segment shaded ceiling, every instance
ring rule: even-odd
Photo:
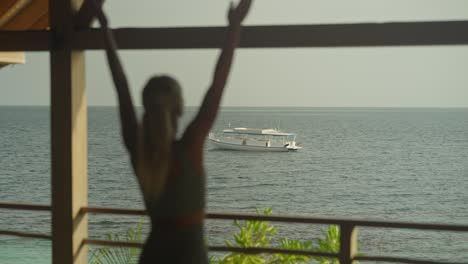
[[[49,20],[48,13],[48,0],[0,0],[0,30],[38,30],[47,29]]]
[[[49,23],[48,8],[48,0],[0,0],[0,30],[16,31],[21,30],[40,30],[47,29]],[[24,63],[24,53],[18,52],[0,52],[0,68],[8,64],[15,63]]]

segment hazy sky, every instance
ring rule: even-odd
[[[223,101],[224,106],[309,106],[314,107],[331,106],[396,107],[468,107],[468,46],[447,46],[441,47],[343,48],[285,49],[241,49],[237,54],[232,73]],[[256,0],[246,23],[251,25],[266,24],[294,24],[444,20],[468,20],[468,0],[355,0],[351,1],[343,0]],[[126,51],[120,52],[132,87],[135,102],[139,104],[141,87],[152,74],[171,74],[182,83],[186,105],[198,105],[210,81],[219,50],[163,50],[159,51]],[[206,0],[194,1],[186,0],[170,1],[138,0],[139,5],[133,5],[134,1],[122,0],[107,0],[106,7],[112,27],[137,27],[225,25],[225,16],[229,1],[221,0]],[[0,105],[49,105],[49,58],[47,53],[27,53],[27,65],[11,66],[0,70]],[[116,100],[107,66],[102,52],[87,52],[87,92],[89,105],[116,105]]]

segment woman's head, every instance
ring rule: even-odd
[[[177,131],[177,125],[178,119],[182,113],[183,103],[181,88],[178,82],[174,78],[167,76],[155,76],[150,79],[144,87],[142,96],[144,109],[145,109],[145,118],[155,122],[164,122],[164,116],[168,115],[170,118],[170,127],[164,127],[171,131],[173,137]],[[168,126],[166,124],[154,124],[160,127]]]

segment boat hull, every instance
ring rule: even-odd
[[[247,151],[268,152],[285,152],[294,151],[299,149],[299,147],[292,148],[284,147],[266,146],[244,145],[236,144],[225,142],[215,139],[210,138],[209,140],[210,140],[214,147],[221,149],[231,150],[242,151]]]

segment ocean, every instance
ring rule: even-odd
[[[453,224],[468,224],[468,109],[338,108],[262,108],[228,107],[221,110],[213,131],[219,131],[227,127],[276,127],[298,134],[297,140],[303,149],[297,152],[279,153],[263,153],[224,151],[216,150],[207,142],[205,152],[205,162],[207,174],[207,211],[213,212],[255,213],[255,208],[272,208],[275,215],[287,215]],[[50,204],[50,116],[48,107],[1,106],[0,111],[0,201]],[[143,208],[138,186],[130,168],[128,157],[122,145],[118,115],[116,107],[89,107],[89,160],[89,206]],[[468,263],[468,233],[359,228],[360,252],[366,255],[378,255],[408,257]],[[0,236],[0,264],[35,263],[51,263],[51,245],[49,241]],[[48,213],[4,210],[0,210],[0,229],[46,233],[50,233],[50,217]],[[140,217],[102,216],[90,215],[90,237],[103,239],[106,233],[122,233],[140,221]],[[324,226],[280,224],[278,237],[311,240],[319,236]],[[207,239],[211,245],[223,245],[225,239],[231,239],[234,229],[231,221],[210,221],[206,225]],[[182,128],[189,122],[197,109],[188,107],[181,121]]]

